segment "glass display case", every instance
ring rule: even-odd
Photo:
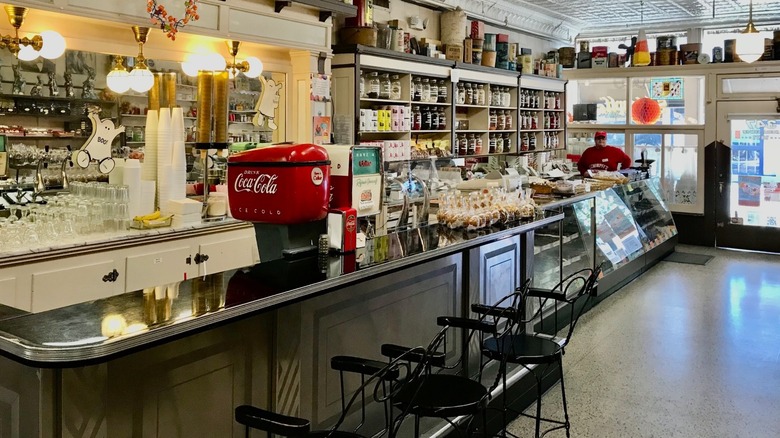
[[[563,278],[581,269],[602,265],[605,279],[613,278],[612,283],[617,283],[617,278],[631,278],[671,250],[676,242],[677,231],[672,215],[662,197],[661,185],[658,177],[617,186],[605,190],[551,203],[542,208],[564,214],[564,221],[536,230],[534,238],[534,259],[532,265],[532,286],[543,288],[552,288]]]

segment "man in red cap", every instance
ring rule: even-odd
[[[630,157],[620,149],[606,144],[606,131],[597,131],[594,136],[595,146],[589,148],[584,151],[578,162],[578,169],[583,176],[587,176],[587,170],[599,171],[601,170],[614,171],[618,170],[618,165],[621,165],[621,169],[626,169],[630,167],[632,162]]]

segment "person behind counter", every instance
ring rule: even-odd
[[[581,156],[578,162],[578,169],[583,176],[587,176],[587,170],[601,171],[600,170],[614,171],[618,170],[618,164],[622,170],[630,167],[632,162],[630,157],[620,149],[606,144],[606,131],[597,131],[594,136],[595,146],[587,148]]]

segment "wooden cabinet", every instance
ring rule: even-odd
[[[0,268],[0,304],[32,312],[40,312],[73,304],[151,287],[175,283],[194,277],[253,265],[259,262],[254,228],[249,226],[234,226],[228,229],[194,234],[182,233],[181,238],[170,238],[157,242],[139,242],[136,246],[102,248],[98,250],[87,248],[81,253],[66,254],[59,258],[51,257],[45,261],[33,262]]]

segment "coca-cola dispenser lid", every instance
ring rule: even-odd
[[[228,159],[228,164],[247,163],[288,163],[329,164],[329,157],[326,149],[321,146],[307,143],[301,144],[278,144],[233,154]]]

